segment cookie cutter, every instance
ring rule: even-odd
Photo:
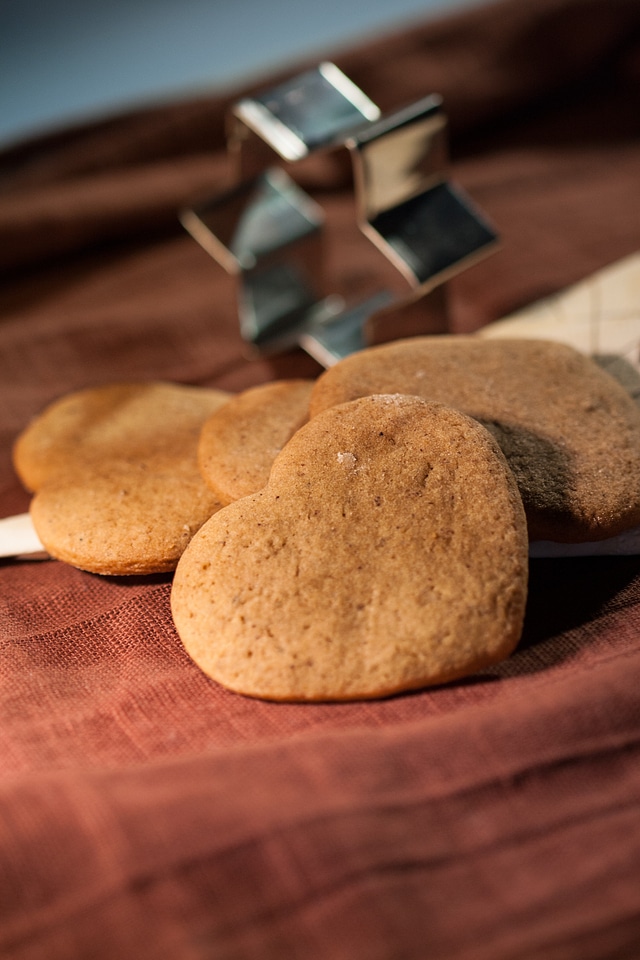
[[[233,105],[228,116],[227,150],[235,172],[231,188],[180,211],[180,221],[193,238],[236,280],[240,332],[251,353],[273,353],[299,346],[325,367],[370,344],[414,333],[443,333],[448,329],[445,284],[450,278],[495,249],[498,238],[495,229],[447,173],[447,121],[440,96],[433,94],[387,115],[334,64],[327,62]],[[301,188],[292,176],[297,164],[314,153],[346,149],[351,161],[357,227],[403,278],[403,293],[377,289],[357,303],[348,303],[327,283],[324,250],[325,217],[320,204]],[[406,330],[399,327],[397,308],[419,303],[420,309]]]

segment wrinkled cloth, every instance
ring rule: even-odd
[[[611,960],[640,957],[640,561],[637,557],[532,560],[525,632],[510,659],[461,682],[378,701],[335,704],[275,704],[231,694],[203,675],[184,652],[170,616],[171,575],[123,579],[88,575],[56,561],[0,561],[0,956],[9,960],[101,958],[254,960]],[[0,517],[27,510],[29,499],[12,470],[11,447],[16,435],[45,404],[68,391],[117,380],[164,379],[236,391],[277,377],[318,375],[317,363],[299,350],[273,358],[247,359],[238,330],[233,283],[179,225],[177,210],[229,184],[224,119],[229,104],[252,87],[153,105],[18,143],[0,154]],[[502,248],[450,282],[450,330],[468,333],[640,249],[640,5],[634,0],[504,0],[402,28],[327,56],[387,112],[434,91],[442,95],[450,126],[451,173],[497,226]],[[300,182],[327,211],[327,271],[339,289],[357,296],[379,264],[366,243],[354,240],[350,167],[338,153],[311,159],[300,168]],[[267,86],[310,65],[302,61],[262,80]]]

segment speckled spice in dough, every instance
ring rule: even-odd
[[[351,355],[321,375],[315,384],[310,403],[311,416],[342,402],[373,393],[401,392],[439,401],[467,413],[486,425],[497,439],[517,479],[528,520],[530,538],[572,542],[602,540],[640,524],[640,411],[623,387],[585,355],[564,344],[539,340],[489,340],[468,336],[420,337],[383,345]]]
[[[98,469],[43,486],[33,498],[30,512],[40,539],[49,553],[56,558],[84,570],[105,575],[139,575],[173,570],[192,536],[221,505],[199,476],[193,456],[192,464],[168,462],[164,465],[145,461],[127,464],[107,463],[102,471]]]
[[[171,594],[175,625],[188,653],[206,674],[238,693],[277,700],[338,700],[375,697],[459,678],[505,657],[515,648],[521,634],[527,586],[527,539],[524,512],[513,476],[492,436],[473,420],[441,405],[406,396],[373,396],[332,408],[302,427],[276,458],[267,487],[222,509],[196,534],[178,564]]]

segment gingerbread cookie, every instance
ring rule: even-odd
[[[284,445],[308,418],[309,399],[313,382],[306,380],[283,380],[268,383],[251,388],[235,396],[211,416],[202,429],[198,449],[198,460],[201,472],[206,482],[222,503],[226,504],[261,489],[267,482],[273,461]]]
[[[53,402],[25,428],[15,442],[13,452],[14,468],[26,488],[34,492],[48,482],[60,480],[69,474],[76,475],[80,469],[113,460],[124,462],[166,457],[171,460],[184,455],[192,457],[204,421],[231,397],[226,392],[159,381],[115,383],[70,393]]]
[[[76,392],[53,403],[27,427],[17,441],[13,452],[16,470],[27,488],[37,491],[30,508],[34,525],[45,548],[54,557],[91,572],[116,575],[172,571],[191,536],[221,505],[202,479],[197,464],[197,441],[204,421],[229,398],[227,393],[159,382],[112,385]]]
[[[507,656],[517,644],[522,628],[527,586],[528,545],[524,512],[515,481],[497,444],[486,430],[470,418],[443,405],[408,396],[372,396],[331,408],[300,428],[276,458],[266,487],[220,510],[195,535],[178,564],[172,588],[172,615],[186,650],[205,673],[232,690],[253,696],[286,701],[343,700],[383,696],[465,676]]]
[[[497,439],[515,475],[527,514],[531,539],[577,542],[609,538],[640,523],[640,411],[623,387],[585,355],[566,345],[549,341],[513,339],[490,340],[469,336],[418,337],[371,348],[350,356],[318,377],[310,402],[311,415],[356,397],[383,392],[401,392],[433,399],[459,409],[483,423]]]

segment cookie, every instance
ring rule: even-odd
[[[51,556],[84,570],[105,575],[139,575],[173,570],[192,536],[221,506],[199,476],[195,463],[178,462],[162,465],[147,461],[123,464],[115,462],[61,481],[45,484],[33,498],[30,511],[34,526],[43,545]]]
[[[202,428],[198,449],[198,461],[202,476],[221,502],[226,504],[261,489],[267,482],[272,464],[279,451],[308,418],[309,398],[313,382],[309,380],[282,380],[259,385],[236,395],[210,417]]]
[[[474,420],[443,405],[408,396],[371,396],[328,409],[298,430],[276,458],[266,487],[225,507],[204,524],[184,552],[174,576],[171,599],[174,622],[187,652],[207,675],[237,693],[279,701],[345,700],[378,697],[460,678],[508,656],[521,635],[527,587],[528,542],[523,507],[513,476],[492,436]]]
[[[111,460],[126,462],[163,458],[192,457],[204,420],[229,399],[228,393],[160,381],[115,383],[70,393],[53,402],[24,429],[15,442],[13,452],[14,468],[25,487],[33,492],[48,482],[57,481],[84,468]]]
[[[192,535],[222,505],[202,480],[197,463],[197,441],[204,421],[229,398],[226,393],[160,382],[111,385],[77,392],[54,402],[26,428],[14,446],[15,469],[27,488],[36,491],[30,511],[38,536],[51,556],[93,573],[117,575],[143,574],[172,571]]]
[[[528,520],[530,539],[572,542],[595,541],[611,537],[640,524],[640,410],[622,386],[585,355],[568,346],[552,341],[513,339],[489,340],[471,336],[418,337],[367,349],[344,359],[317,378],[310,402],[311,416],[329,407],[370,393],[401,392],[439,401],[467,413],[485,425],[497,439],[518,482]]]

